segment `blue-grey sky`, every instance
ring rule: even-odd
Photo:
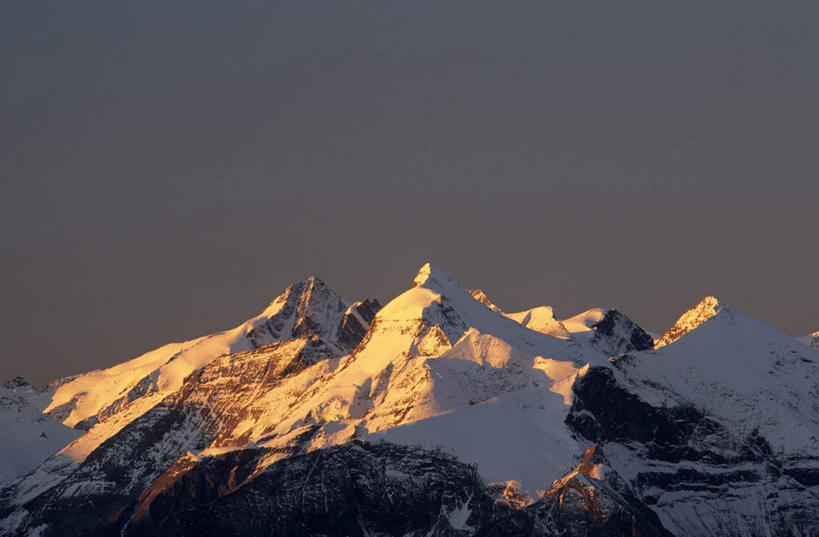
[[[468,286],[481,287],[505,310],[550,303],[565,317],[596,305],[614,305],[650,329],[661,332],[685,309],[708,293],[793,335],[819,330],[818,247],[819,210],[819,3],[798,0],[511,2],[401,2],[9,1],[0,17],[0,379],[22,374],[36,383],[123,361],[161,344],[231,327],[257,312],[291,281],[316,273],[349,300],[373,295],[384,301],[409,286],[416,269],[430,259]]]

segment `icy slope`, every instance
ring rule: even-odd
[[[7,482],[32,470],[82,433],[67,427],[41,412],[49,402],[50,393],[39,391],[19,377],[0,386],[0,463],[0,488]]]

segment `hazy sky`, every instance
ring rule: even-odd
[[[819,246],[819,2],[738,0],[714,1],[358,2],[110,2],[4,1],[0,29],[0,380],[21,374],[35,383],[123,361],[157,346],[234,326],[259,311],[290,282],[316,273],[349,300],[372,295],[385,301],[409,286],[418,266],[432,259],[466,286],[481,287],[505,310],[551,303],[565,317],[592,306],[613,305],[658,333],[703,295],[715,294],[736,308],[795,335],[819,329]]]

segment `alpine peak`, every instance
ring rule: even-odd
[[[284,291],[273,299],[270,304],[271,306],[287,300],[291,296],[295,294],[301,294],[308,293],[317,288],[320,289],[328,287],[323,280],[313,275],[302,281],[297,281],[290,283]]]
[[[667,345],[679,339],[689,332],[695,329],[713,317],[724,311],[730,311],[727,305],[714,296],[706,296],[695,306],[684,313],[668,330],[658,341],[656,345],[657,348]]]
[[[445,286],[450,283],[454,283],[454,280],[442,269],[436,265],[426,262],[419,270],[413,281],[414,286],[419,287],[435,288]]]

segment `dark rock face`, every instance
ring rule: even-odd
[[[436,535],[466,534],[453,526],[450,515],[464,505],[469,514],[463,517],[463,524],[480,526],[494,515],[507,513],[509,508],[495,505],[485,492],[474,468],[440,453],[390,445],[354,443],[281,460],[254,477],[252,470],[263,451],[233,453],[194,465],[186,472],[168,475],[156,481],[140,498],[127,525],[120,518],[112,522],[112,530],[124,527],[125,535],[178,535],[305,536],[424,535],[431,531]]]
[[[30,529],[45,524],[42,535],[113,536],[186,536],[190,535],[281,536],[442,536],[599,537],[629,535],[648,537],[670,537],[653,512],[635,497],[624,483],[609,479],[602,481],[594,477],[595,466],[606,463],[605,457],[592,446],[576,470],[557,482],[541,499],[528,506],[507,495],[500,496],[481,482],[475,468],[439,451],[390,444],[355,442],[292,456],[258,470],[260,462],[274,453],[267,449],[242,449],[211,457],[183,456],[139,492],[128,488],[128,468],[104,471],[105,477],[119,483],[104,494],[69,494],[51,493],[27,505],[37,514],[30,524],[11,535],[26,535]],[[81,469],[83,483],[93,483],[93,471],[106,465],[100,456]],[[146,447],[137,441],[131,454]],[[167,420],[179,418],[169,414]]]
[[[368,299],[357,303],[350,307],[350,311],[345,314],[338,332],[337,339],[339,346],[347,352],[352,352],[364,338],[375,315],[382,307],[376,299]]]
[[[109,525],[100,529],[98,534],[178,536],[186,535],[289,536],[322,535],[326,536],[411,535],[455,536],[478,535],[486,537],[517,536],[570,537],[630,535],[669,537],[655,515],[621,487],[619,492],[583,474],[603,457],[590,450],[577,472],[530,506],[522,509],[502,499],[493,499],[477,475],[475,468],[440,452],[393,445],[355,442],[281,460],[257,475],[252,472],[265,450],[244,450],[201,461],[183,460],[153,483],[136,502],[110,520]]]
[[[613,441],[636,441],[646,443],[650,442],[666,449],[684,443],[704,416],[692,407],[656,408],[641,401],[638,397],[618,385],[611,369],[604,367],[593,367],[574,385],[575,400],[570,413],[566,419],[567,424],[584,438],[594,442]]]
[[[629,352],[645,350],[653,348],[654,344],[653,338],[629,318],[615,309],[610,309],[605,315],[594,327],[595,333],[591,340],[592,344],[599,349],[611,355],[615,355]]]
[[[606,474],[606,483],[623,482],[618,471],[633,475],[624,485],[632,492],[636,501],[657,511],[674,521],[676,535],[761,536],[766,535],[789,536],[818,535],[814,514],[819,513],[817,460],[808,457],[798,461],[777,457],[772,450],[767,439],[754,430],[744,436],[731,433],[724,425],[690,405],[659,407],[647,403],[619,383],[614,368],[593,366],[573,387],[575,399],[566,420],[567,425],[580,437],[598,443],[603,451],[618,454],[608,458],[613,471]],[[744,503],[757,502],[755,508],[743,513],[735,512]],[[698,514],[685,516],[689,505]]]
[[[356,303],[348,308],[347,304],[319,278],[311,277],[306,280],[289,286],[282,295],[276,298],[273,304],[281,304],[281,308],[262,323],[248,331],[247,336],[255,347],[260,347],[271,340],[285,340],[313,335],[337,345],[343,352],[352,352],[364,337],[373,318],[381,306],[376,299],[367,299]]]
[[[596,444],[585,451],[581,462],[574,472],[555,482],[546,495],[530,509],[535,512],[536,526],[545,535],[577,536],[604,535],[631,535],[672,537],[671,533],[665,529],[656,514],[641,501],[618,475],[609,469],[605,479],[601,479],[602,468],[607,467],[610,463]]]

